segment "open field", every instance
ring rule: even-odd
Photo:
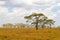
[[[33,28],[25,28],[21,29],[11,28],[0,28],[0,40],[60,40],[60,29],[58,28],[51,28],[53,29],[46,28],[41,29],[43,28],[41,28],[37,30],[36,30]]]

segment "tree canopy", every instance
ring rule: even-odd
[[[28,20],[25,21],[35,25],[37,31],[38,27],[39,24],[42,28],[46,27],[44,26],[49,24],[50,26],[55,23],[55,21],[51,19],[47,19],[49,18],[47,17],[42,13],[32,13],[31,15],[23,17]]]

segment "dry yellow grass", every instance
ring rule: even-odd
[[[37,30],[36,30],[33,28],[25,28],[21,29],[11,28],[0,28],[0,40],[60,40],[60,29],[58,28],[51,28],[53,29],[45,28],[43,29],[41,28]]]

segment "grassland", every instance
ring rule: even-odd
[[[36,30],[33,28],[24,28],[20,29],[14,28],[0,28],[0,40],[60,40],[60,29],[58,28],[51,28],[53,29],[46,28],[41,29],[43,28],[41,28],[37,30]]]

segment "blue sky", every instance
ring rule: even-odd
[[[60,6],[57,6],[51,9],[52,12],[56,12],[60,10]]]
[[[59,21],[60,21],[59,17],[60,19],[60,0],[0,0],[0,24],[9,23],[21,23],[25,22],[24,16],[27,15],[32,14],[32,12],[40,13],[41,12],[47,16],[48,16],[49,19],[52,19],[56,21],[55,25],[60,25]]]

